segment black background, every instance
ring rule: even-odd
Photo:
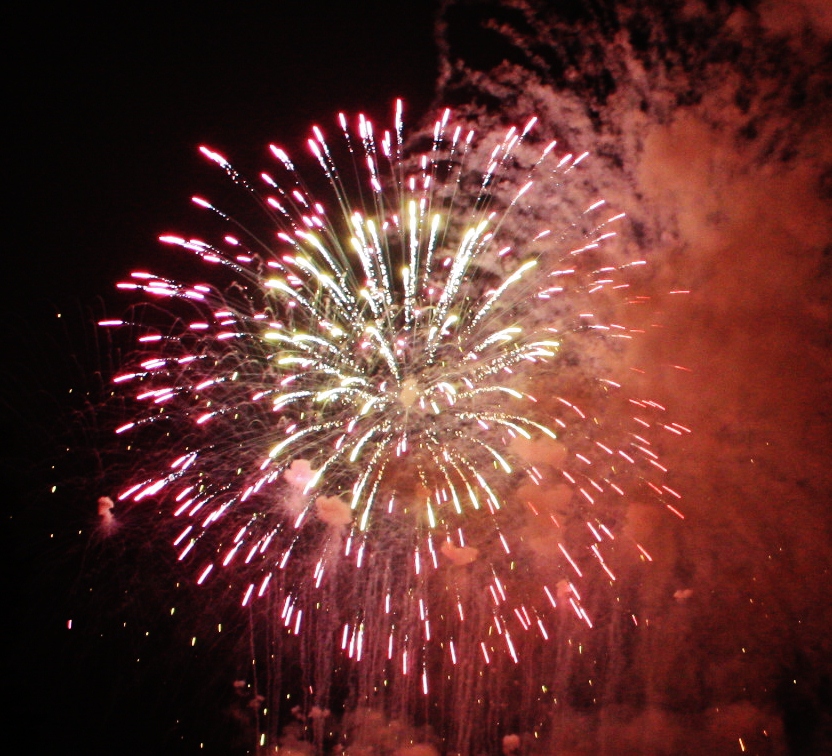
[[[197,153],[198,144],[209,144],[236,162],[256,169],[267,163],[266,145],[273,140],[298,155],[313,122],[333,129],[337,112],[366,112],[381,124],[390,123],[395,97],[406,99],[406,119],[413,124],[426,113],[432,100],[437,63],[433,34],[433,2],[306,3],[133,5],[17,8],[8,30],[10,96],[5,107],[6,219],[3,244],[2,383],[4,515],[11,567],[5,571],[8,639],[4,656],[6,690],[13,700],[6,736],[26,753],[228,753],[235,745],[233,670],[221,668],[235,644],[234,619],[214,613],[205,596],[174,596],[177,575],[152,543],[153,521],[129,522],[129,531],[106,542],[95,533],[97,487],[111,472],[95,448],[105,421],[94,408],[112,359],[94,324],[102,314],[119,315],[126,304],[114,285],[132,269],[160,261],[159,233],[198,230],[200,219],[189,198],[221,183],[222,174]],[[204,648],[190,649],[189,638],[196,630],[226,621],[226,632]],[[168,608],[175,602],[179,613],[172,619]]]

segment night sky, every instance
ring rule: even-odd
[[[91,538],[102,471],[93,446],[101,440],[83,395],[99,396],[99,367],[106,372],[109,359],[93,325],[104,313],[121,313],[125,304],[114,287],[134,266],[159,260],[159,234],[198,225],[189,197],[223,183],[196,150],[204,142],[259,168],[272,140],[300,151],[313,122],[333,127],[338,110],[389,117],[395,97],[407,98],[409,117],[421,119],[433,98],[437,63],[431,4],[380,3],[359,13],[319,2],[250,11],[228,3],[215,11],[200,4],[144,5],[140,8],[24,10],[12,26],[14,56],[7,171],[12,196],[6,215],[14,230],[7,249],[10,280],[3,301],[5,366],[2,372],[2,414],[7,441],[3,462],[13,572],[7,574],[14,626],[6,660],[13,701],[8,731],[19,732],[28,752],[175,753],[180,741],[172,699],[200,698],[201,677],[213,675],[212,664],[175,672],[159,691],[157,672],[169,666],[189,640],[189,631],[156,647],[141,640],[147,627],[157,628],[173,583],[160,570],[170,554],[148,548],[146,530],[123,552],[104,549]],[[204,723],[187,733],[183,753],[196,753]],[[66,496],[48,494],[53,484],[66,481]],[[219,685],[233,699],[231,671]],[[116,633],[125,618],[140,631]],[[142,585],[135,605],[124,596]],[[75,617],[71,634],[65,624]]]
[[[432,106],[452,105],[485,132],[538,115],[544,132],[572,151],[590,150],[585,182],[630,217],[629,249],[650,259],[655,322],[628,360],[651,367],[640,388],[668,405],[693,434],[666,453],[687,514],[683,526],[631,512],[627,525],[651,542],[658,563],[632,583],[633,600],[654,622],[656,636],[627,648],[627,665],[641,685],[629,707],[609,708],[601,726],[588,713],[559,713],[561,728],[589,733],[569,742],[570,753],[742,753],[823,754],[832,748],[832,666],[828,628],[832,625],[832,414],[832,16],[825,0],[769,0],[758,2],[587,2],[447,3],[437,28],[432,3],[383,3],[359,12],[309,3],[288,10],[186,9],[26,12],[13,25],[8,183],[2,382],[0,396],[7,449],[2,458],[11,569],[6,571],[11,633],[3,664],[12,705],[7,729],[31,753],[245,753],[233,687],[246,627],[196,592],[175,587],[186,580],[149,520],[137,517],[113,540],[97,533],[97,496],[112,495],[122,461],[99,448],[112,417],[97,405],[116,356],[92,324],[123,309],[114,285],[134,267],[164,262],[156,237],[199,227],[189,198],[220,182],[196,148],[207,143],[252,172],[261,166],[270,140],[300,152],[310,124],[332,127],[337,111],[365,112],[386,123],[397,95],[406,101],[405,121],[416,126],[433,115]],[[207,645],[190,646],[195,616],[201,626],[227,624]]]

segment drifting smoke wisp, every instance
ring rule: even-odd
[[[667,550],[653,554],[657,568],[636,602],[660,637],[628,648],[609,646],[630,659],[630,673],[644,682],[639,696],[628,697],[630,712],[601,711],[611,738],[656,753],[736,752],[740,743],[750,752],[825,753],[829,751],[830,609],[830,419],[830,242],[832,235],[829,182],[832,171],[830,87],[832,80],[829,3],[810,0],[767,0],[761,3],[626,0],[565,6],[541,2],[447,4],[443,10],[440,95],[483,123],[534,111],[570,149],[589,150],[597,157],[587,168],[588,181],[632,220],[636,247],[652,254],[657,308],[671,301],[658,293],[679,287],[691,289],[634,348],[644,363],[680,362],[690,373],[655,372],[646,383],[646,393],[663,397],[695,431],[680,454],[668,450],[691,514],[676,538],[663,540]]]

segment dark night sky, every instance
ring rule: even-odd
[[[20,25],[15,58],[13,140],[9,142],[13,181],[27,221],[22,243],[39,254],[26,254],[23,277],[11,293],[15,303],[36,293],[45,299],[68,299],[104,289],[154,237],[156,229],[187,212],[188,196],[200,180],[193,167],[202,165],[195,148],[204,141],[229,152],[245,151],[250,160],[259,159],[269,139],[283,138],[300,144],[309,123],[332,120],[337,109],[362,107],[386,116],[396,95],[407,96],[412,113],[424,113],[433,93],[436,64],[431,4],[384,4],[357,14],[347,9],[323,12],[323,5],[308,2],[288,11],[261,12],[226,8],[154,8],[108,14],[67,10],[30,18],[28,25]]]
[[[83,449],[93,437],[82,394],[98,385],[94,373],[106,357],[91,325],[105,307],[118,314],[124,303],[115,292],[115,281],[158,253],[158,234],[198,224],[189,198],[219,177],[196,152],[203,142],[255,167],[262,164],[270,140],[300,151],[312,123],[331,126],[339,109],[388,118],[395,97],[406,98],[411,119],[423,117],[434,94],[436,70],[432,3],[379,2],[360,5],[306,2],[247,8],[236,4],[156,4],[95,10],[90,7],[20,9],[12,28],[11,100],[7,100],[7,186],[6,286],[2,304],[4,365],[0,395],[6,444],[2,468],[8,494],[4,509],[14,569],[7,573],[13,631],[4,666],[14,704],[7,729],[29,753],[168,753],[177,747],[172,699],[150,682],[155,676],[129,666],[135,650],[165,667],[177,642],[163,641],[158,649],[112,631],[126,617],[153,628],[159,619],[155,608],[124,608],[120,596],[155,560],[152,554],[100,552],[87,539],[96,514],[88,480],[80,485],[86,494],[50,497],[48,489],[57,482],[97,475],[97,463]],[[187,698],[198,696],[198,672],[174,672],[163,687]],[[185,752],[194,752],[203,724],[190,733]],[[84,594],[92,584],[102,593],[100,602]],[[66,629],[67,618],[75,617],[75,638]],[[101,570],[113,570],[114,580],[102,579]]]
[[[192,8],[21,10],[14,24],[5,146],[7,195],[0,401],[7,449],[2,458],[11,570],[6,571],[12,633],[3,668],[13,702],[8,730],[32,753],[197,753],[200,739],[221,743],[227,722],[199,720],[212,698],[212,664],[229,656],[231,640],[217,641],[213,653],[187,652],[190,627],[165,615],[176,575],[147,523],[135,523],[130,537],[108,546],[91,535],[102,462],[94,450],[98,430],[83,395],[98,388],[109,357],[91,324],[102,312],[119,313],[122,305],[113,285],[134,266],[161,260],[157,235],[199,227],[188,198],[221,178],[196,152],[205,142],[246,168],[257,169],[271,140],[300,152],[310,124],[331,125],[338,110],[367,112],[383,123],[400,95],[411,125],[427,115],[436,94],[487,126],[536,114],[564,142],[599,156],[587,169],[588,180],[634,221],[631,244],[656,258],[656,293],[679,287],[692,292],[682,305],[659,296],[665,330],[637,347],[637,360],[658,365],[681,363],[693,372],[647,378],[646,389],[667,401],[695,431],[689,444],[670,454],[689,514],[684,530],[662,541],[664,525],[648,522],[666,565],[636,590],[667,641],[634,654],[655,671],[654,708],[629,723],[628,738],[654,733],[643,753],[664,753],[656,743],[684,743],[685,731],[669,711],[679,675],[694,681],[690,700],[708,708],[715,738],[729,732],[725,753],[736,753],[736,731],[781,727],[778,753],[819,753],[832,741],[830,627],[832,400],[831,132],[832,20],[826,0],[519,2],[507,13],[491,2],[449,2],[441,49],[436,48],[432,2],[343,4],[334,12],[313,1],[265,10]],[[176,596],[184,615],[219,621],[197,596]]]

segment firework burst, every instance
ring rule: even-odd
[[[169,505],[179,559],[192,561],[197,584],[221,580],[236,587],[242,606],[268,605],[287,635],[308,633],[377,671],[369,690],[399,679],[428,693],[431,664],[491,663],[498,654],[517,662],[524,636],[547,640],[564,611],[576,622],[593,625],[577,583],[588,571],[614,582],[609,556],[626,503],[648,490],[678,514],[650,433],[661,427],[678,434],[685,429],[663,421],[657,403],[635,399],[626,426],[605,421],[594,407],[621,390],[601,369],[589,382],[569,378],[576,350],[613,350],[631,336],[629,328],[603,319],[610,303],[628,299],[628,274],[644,262],[606,253],[620,217],[599,201],[546,209],[547,223],[529,207],[539,188],[564,184],[586,155],[561,155],[534,136],[534,120],[487,145],[487,159],[473,134],[444,114],[421,150],[405,150],[399,103],[393,129],[377,136],[370,121],[360,116],[355,134],[340,115],[340,134],[332,146],[317,127],[307,144],[322,173],[326,201],[313,196],[286,151],[271,145],[275,166],[255,189],[222,155],[201,147],[263,210],[262,234],[200,197],[193,201],[228,226],[222,241],[160,237],[213,269],[208,283],[189,284],[139,271],[119,287],[139,291],[144,302],[167,300],[163,317],[126,318],[101,324],[137,328],[139,349],[115,382],[136,406],[135,418],[120,428],[143,465],[119,496],[117,508],[154,500]],[[326,703],[320,674],[316,702]],[[642,545],[631,543],[633,552],[650,559]]]

